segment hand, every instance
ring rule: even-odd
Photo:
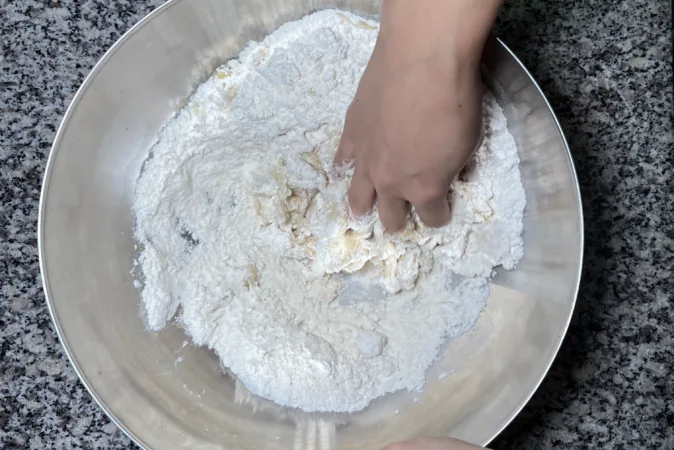
[[[479,63],[483,46],[500,1],[494,0],[484,2],[496,5],[488,19],[482,11],[478,17],[470,6],[473,0],[426,0],[419,2],[404,0],[386,0],[383,5],[380,33],[369,63],[362,77],[354,99],[346,115],[344,131],[335,160],[336,166],[355,161],[355,169],[348,195],[349,204],[354,216],[362,216],[372,209],[376,200],[380,220],[390,233],[404,228],[410,204],[414,206],[421,220],[429,226],[438,227],[449,223],[450,211],[447,196],[452,182],[475,150],[481,133],[482,103],[483,90],[480,78]]]
[[[387,445],[383,450],[473,450],[484,449],[465,442],[449,438],[418,438],[409,441]]]

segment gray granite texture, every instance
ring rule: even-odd
[[[663,0],[552,0],[546,1],[510,0],[499,18],[497,31],[526,64],[549,97],[571,144],[583,195],[587,244],[585,266],[577,309],[567,339],[548,377],[523,412],[491,446],[499,449],[580,448],[633,449],[674,449],[674,272],[674,145],[672,135],[671,3]],[[161,2],[122,0],[0,0],[0,449],[125,449],[134,447],[95,405],[77,378],[57,340],[41,291],[36,238],[39,190],[49,148],[58,125],[73,94],[94,63],[121,34]]]

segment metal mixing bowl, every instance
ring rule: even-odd
[[[544,377],[563,339],[574,306],[580,274],[583,242],[581,206],[575,173],[565,140],[551,108],[528,72],[502,43],[491,40],[484,56],[485,79],[503,106],[520,153],[522,177],[527,199],[524,227],[525,254],[515,271],[498,273],[487,308],[472,331],[450,343],[430,372],[423,394],[397,393],[378,400],[362,413],[318,416],[287,410],[250,396],[233,378],[223,373],[212,351],[183,345],[185,334],[175,326],[156,334],[146,331],[141,312],[139,296],[130,274],[133,258],[131,199],[138,171],[163,123],[184,103],[189,94],[219,65],[237,54],[248,40],[263,37],[283,23],[318,9],[334,6],[364,14],[377,14],[379,2],[362,0],[173,0],[153,12],[119,40],[92,71],[75,97],[57,134],[47,167],[40,207],[39,240],[40,262],[49,309],[62,342],[83,383],[110,417],[137,443],[149,449],[377,449],[389,442],[417,435],[448,435],[484,445],[499,433],[523,407]]]

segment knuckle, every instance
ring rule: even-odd
[[[398,184],[398,178],[393,170],[388,167],[381,165],[379,165],[372,169],[370,175],[373,183],[376,188],[383,191],[390,190]]]
[[[447,193],[445,187],[440,183],[422,183],[414,187],[409,194],[409,200],[415,205],[422,206],[434,203],[443,198],[446,197]]]

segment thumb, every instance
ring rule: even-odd
[[[347,165],[353,161],[355,157],[355,149],[353,135],[353,128],[351,124],[351,119],[350,117],[352,109],[350,106],[346,113],[343,131],[338,149],[335,155],[333,163],[335,168],[339,168],[343,166]]]
[[[337,152],[335,155],[333,164],[337,168],[347,165],[354,160],[354,146],[352,141],[348,137],[346,131],[342,136]]]

